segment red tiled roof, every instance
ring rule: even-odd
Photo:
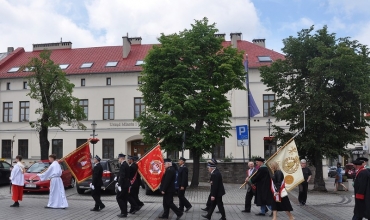
[[[102,73],[125,72],[135,72],[143,70],[141,66],[135,66],[137,60],[143,60],[153,45],[132,45],[131,50],[127,58],[123,58],[123,46],[117,46],[96,47],[86,48],[66,49],[52,50],[51,59],[57,64],[69,64],[68,68],[63,71],[70,75],[75,74]],[[23,48],[18,48],[12,53],[0,61],[0,78],[13,78],[24,77],[31,73],[27,72],[20,72],[8,73],[9,70],[14,67],[19,67],[26,64],[32,57],[38,57],[41,51],[25,52]],[[271,63],[258,61],[258,56],[270,56],[273,61],[279,59],[284,59],[284,55],[260,46],[259,46],[247,41],[238,40],[238,48],[248,54],[249,68],[257,68],[264,65],[268,65]],[[118,61],[117,67],[105,67],[106,63],[110,61]],[[91,68],[80,68],[81,64],[90,62],[94,63]],[[230,46],[230,41],[223,42],[223,46]]]

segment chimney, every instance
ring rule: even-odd
[[[7,49],[7,53],[12,53],[14,51],[14,47],[8,47]]]
[[[133,38],[128,38],[131,43],[131,45],[141,45],[142,38],[140,37],[131,37]]]
[[[265,48],[265,39],[253,39],[252,42],[257,45]]]
[[[63,49],[72,49],[72,43],[70,42],[60,42],[56,43],[47,43],[37,44],[33,44],[33,51],[38,51],[48,49],[48,50]]]
[[[233,48],[237,48],[237,41],[242,39],[241,38],[242,33],[230,33],[231,44]]]
[[[226,34],[222,33],[217,33],[213,35],[217,38],[222,38],[225,42],[225,38]]]
[[[129,37],[128,39],[128,34],[127,32],[127,36],[122,37],[123,39],[123,58],[127,58],[130,52],[131,48],[131,43]]]

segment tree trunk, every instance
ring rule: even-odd
[[[314,165],[316,169],[314,183],[314,189],[312,190],[319,191],[327,191],[323,177],[322,157],[322,155],[320,151],[316,151],[314,160],[312,160],[313,164]]]
[[[193,174],[190,187],[193,188],[194,188],[198,187],[199,183],[199,179],[200,161],[200,155],[196,149],[194,149],[193,154]]]
[[[41,130],[39,132],[40,149],[41,151],[41,160],[48,160],[49,154],[49,146],[50,144],[48,140],[48,127],[46,126],[41,126]]]

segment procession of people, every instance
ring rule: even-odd
[[[264,216],[270,211],[270,216],[273,220],[277,220],[277,212],[281,211],[285,211],[288,216],[289,220],[293,220],[294,218],[292,213],[293,209],[287,194],[283,195],[283,190],[285,190],[285,178],[283,173],[280,169],[279,163],[272,161],[266,164],[264,158],[259,157],[252,161],[248,162],[248,168],[246,175],[245,183],[248,187],[246,191],[244,208],[241,212],[250,213],[252,205],[252,199],[254,196],[254,204],[259,207],[260,211],[254,215],[260,216]],[[185,164],[186,160],[183,156],[178,160],[179,166],[179,170],[175,169],[175,165],[172,160],[168,158],[164,159],[164,163],[165,171],[161,180],[160,191],[163,197],[163,212],[158,218],[167,220],[171,209],[176,215],[176,220],[178,220],[193,207],[186,197],[185,193],[188,186],[188,169]],[[139,198],[139,189],[141,185],[141,177],[139,172],[137,162],[139,158],[136,156],[128,156],[128,163],[124,154],[118,154],[119,172],[115,178],[116,186],[116,198],[120,212],[117,216],[120,218],[126,218],[130,214],[134,215],[141,210],[144,204]],[[367,165],[368,159],[364,157],[360,157],[353,161],[356,171],[353,185],[355,202],[353,220],[357,220],[366,218],[370,218],[370,170]],[[50,165],[46,170],[36,175],[42,180],[50,180],[50,189],[49,200],[45,208],[60,209],[68,208],[68,204],[63,184],[61,178],[62,171],[54,153],[49,156]],[[206,206],[203,210],[208,213],[200,216],[206,219],[211,219],[216,206],[218,207],[217,213],[221,214],[220,220],[226,220],[226,214],[222,198],[226,193],[221,172],[217,169],[218,161],[213,158],[207,162],[207,167],[210,174],[210,191]],[[97,212],[103,210],[105,206],[101,199],[101,190],[103,186],[103,169],[100,163],[101,159],[97,154],[93,159],[93,164],[92,181],[90,185],[91,191],[91,195],[94,201],[94,207],[90,210]],[[12,200],[15,202],[10,207],[20,207],[19,203],[23,198],[23,190],[25,167],[21,162],[23,157],[19,154],[15,159],[16,163],[12,169],[10,177],[12,185]],[[299,186],[299,193],[298,200],[301,205],[306,205],[308,186],[307,186],[312,174],[306,165],[307,161],[302,159],[301,164],[304,181]],[[173,198],[176,190],[175,185],[176,179],[178,184],[178,190],[179,206],[175,205]],[[131,203],[129,212],[127,203]]]

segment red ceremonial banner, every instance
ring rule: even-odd
[[[158,145],[151,150],[137,162],[138,168],[138,170],[141,176],[151,189],[153,191],[157,190],[160,185],[162,178],[163,175],[165,171],[164,166],[164,162],[161,150],[160,145]]]
[[[89,142],[86,142],[75,150],[69,154],[65,157],[63,159],[65,163],[68,167],[78,183],[79,183],[91,177],[92,175],[92,164],[91,160]]]

